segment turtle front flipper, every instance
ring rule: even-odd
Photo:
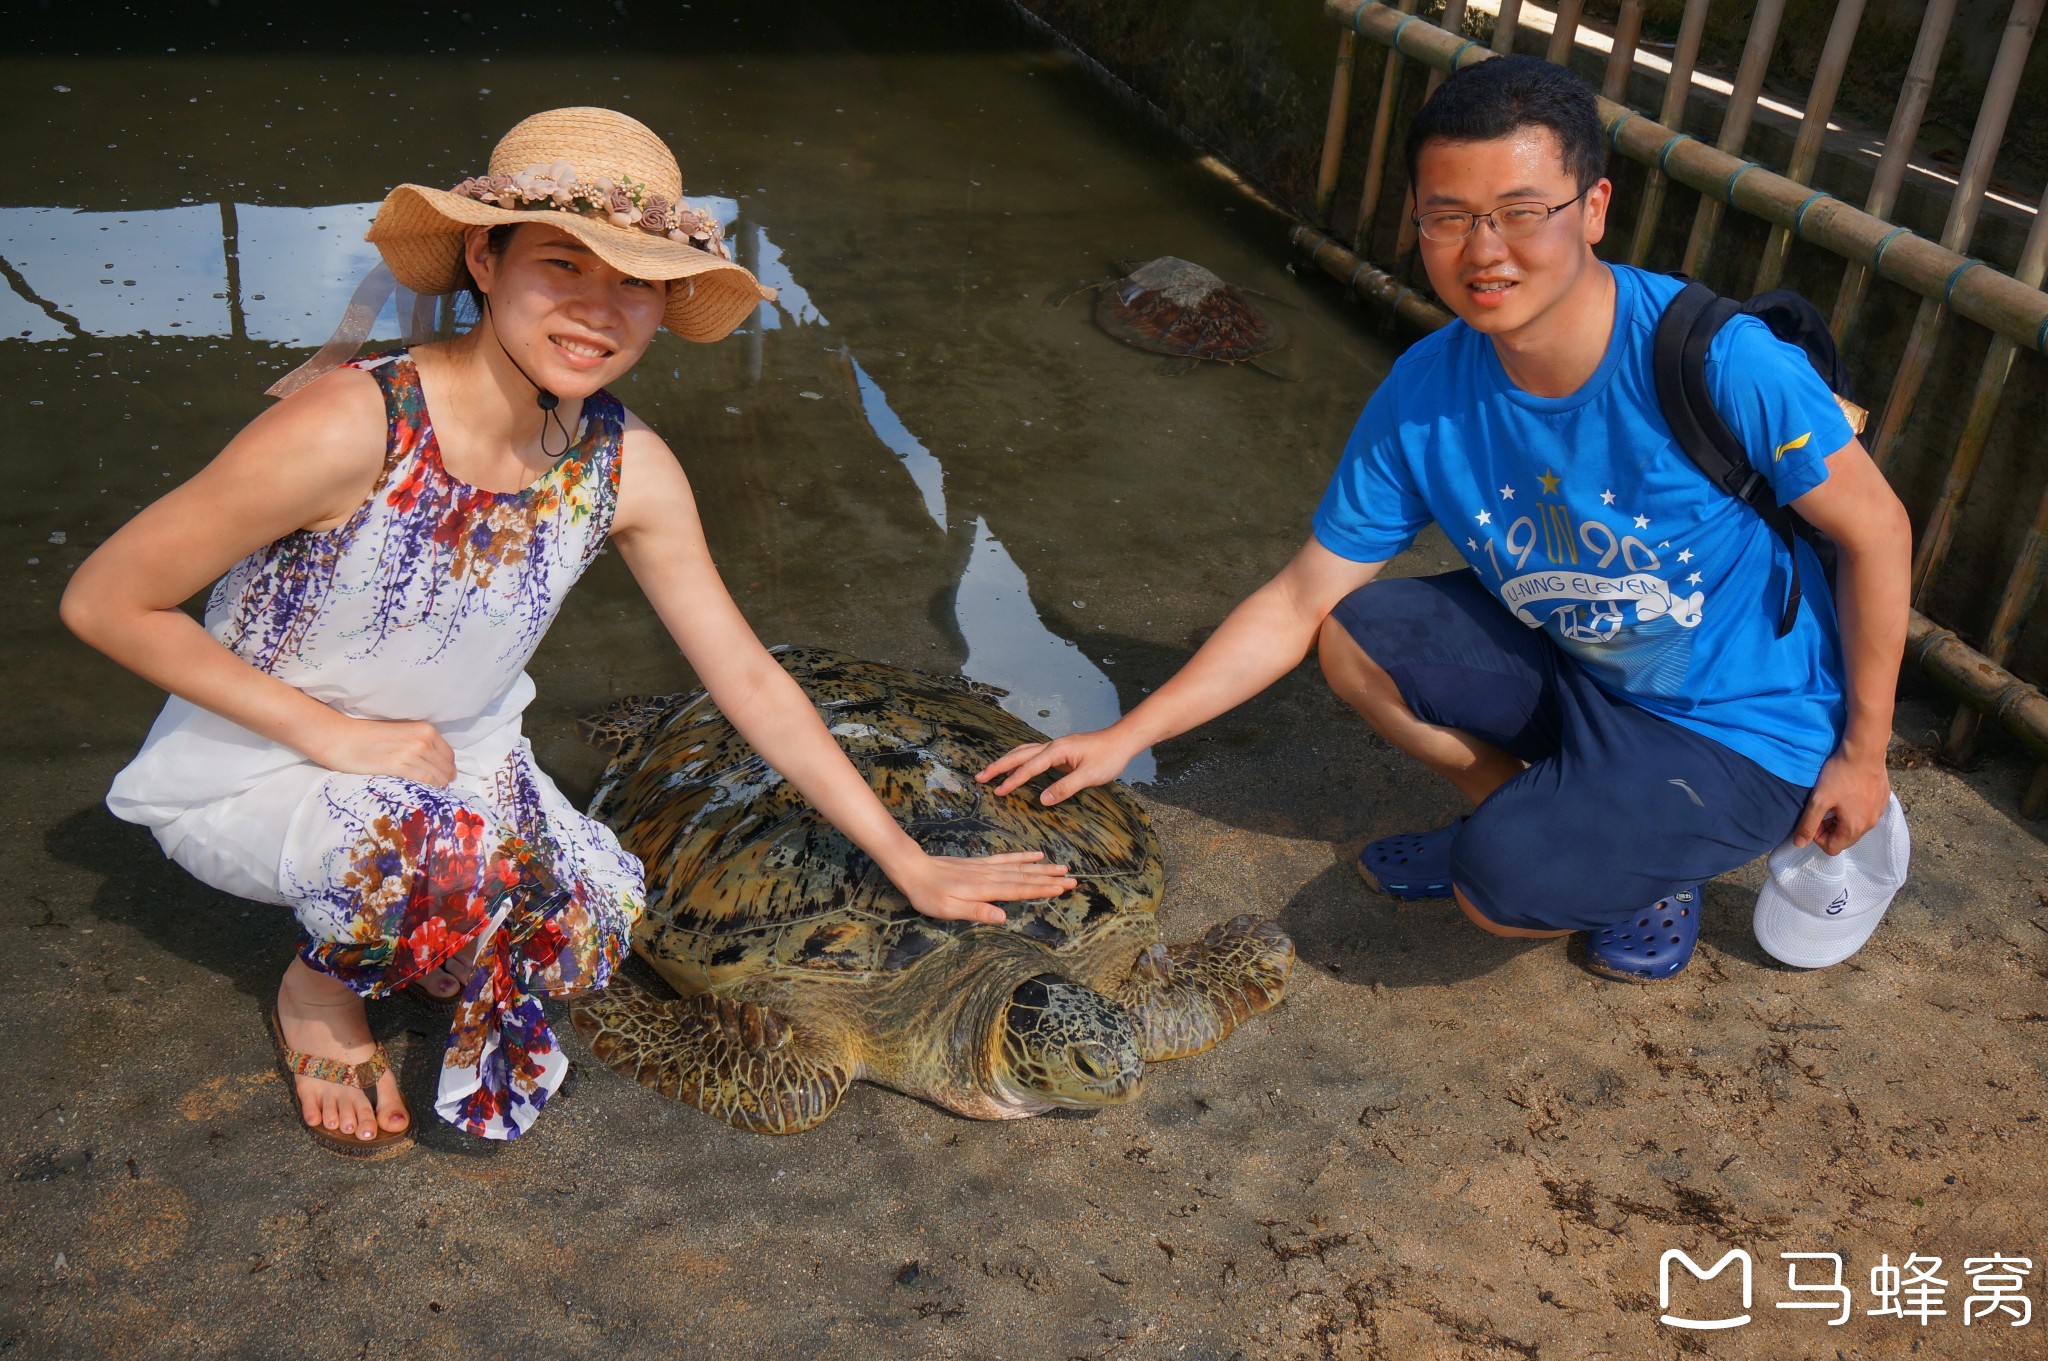
[[[1293,942],[1276,924],[1242,915],[1213,927],[1196,941],[1170,947],[1156,942],[1141,953],[1127,980],[1111,994],[1129,1010],[1138,1029],[1143,1055],[1148,1062],[1176,1058],[1204,1051],[1222,1040],[1244,1019],[1274,1006],[1282,999],[1294,957]]]
[[[594,1053],[608,1067],[739,1128],[761,1133],[790,1134],[813,1127],[831,1115],[860,1070],[848,1036],[794,1023],[772,1008],[752,1002],[703,994],[683,999],[661,998],[627,979],[615,979],[611,986],[572,1008],[572,1023]]]
[[[633,696],[612,701],[598,711],[577,721],[576,730],[579,738],[588,744],[611,755],[617,756],[678,708],[680,697],[675,695]]]

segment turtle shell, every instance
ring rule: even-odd
[[[1278,324],[1237,289],[1204,267],[1173,257],[1161,257],[1141,265],[1099,293],[1093,319],[1106,334],[1142,349],[1172,355],[1228,362],[1241,362],[1281,348],[1288,339]]]
[[[646,866],[648,906],[635,942],[669,981],[688,994],[766,971],[806,971],[849,977],[901,970],[979,923],[935,920],[918,914],[884,874],[755,753],[705,692],[658,701],[636,700],[614,707],[638,724],[607,771],[590,808]],[[779,648],[776,658],[808,694],[847,755],[910,835],[933,854],[975,855],[1037,849],[1071,869],[1079,885],[1057,899],[1005,905],[1008,928],[1059,952],[1085,940],[1114,918],[1154,911],[1164,880],[1156,839],[1143,810],[1120,785],[1092,788],[1048,809],[1035,798],[1051,776],[1001,798],[972,777],[990,761],[1017,745],[1047,738],[995,705],[988,688],[814,648]]]

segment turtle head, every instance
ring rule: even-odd
[[[1013,991],[999,1023],[997,1081],[1005,1096],[1022,1105],[1086,1108],[1123,1102],[1137,1095],[1144,1070],[1136,1029],[1124,1007],[1090,988],[1049,974],[1028,978]]]

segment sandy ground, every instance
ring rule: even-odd
[[[20,770],[3,850],[14,890],[0,909],[0,994],[13,1097],[0,1116],[0,1354],[31,1356],[750,1356],[1087,1358],[2039,1356],[2048,1319],[1962,1318],[1972,1257],[2031,1257],[2025,1295],[2041,1301],[2043,976],[2048,976],[2048,847],[2011,807],[2026,770],[2010,761],[1958,776],[1901,744],[1894,778],[1918,830],[1913,882],[1870,947],[1844,967],[1804,974],[1771,964],[1747,930],[1758,867],[1710,886],[1705,944],[1688,972],[1659,989],[1607,984],[1570,963],[1566,945],[1496,942],[1432,906],[1398,906],[1363,890],[1348,862],[1364,839],[1451,813],[1451,797],[1364,735],[1305,672],[1194,740],[1192,762],[1146,794],[1169,856],[1166,934],[1183,938],[1243,910],[1277,917],[1300,948],[1290,998],[1209,1054],[1153,1068],[1138,1102],[1097,1115],[982,1125],[866,1085],[822,1128],[783,1141],[738,1133],[595,1066],[576,1040],[577,1074],[530,1138],[496,1148],[432,1127],[406,1160],[365,1168],[319,1154],[291,1124],[259,1017],[291,939],[282,922],[194,886],[89,799],[115,764],[102,752]],[[1659,1257],[1675,1247],[1707,1266],[1733,1246],[1754,1258],[1752,1323],[1719,1333],[1660,1324]],[[1938,1255],[1945,1316],[1870,1317],[1872,1267]],[[1840,1253],[1855,1315],[1787,1310],[1785,1251]],[[409,1001],[372,1010],[424,1108],[438,1047],[436,1017]],[[1738,1313],[1733,1270],[1708,1283],[1675,1279],[1672,1310],[1702,1319]],[[1942,711],[1909,698],[1898,731],[1925,734]]]

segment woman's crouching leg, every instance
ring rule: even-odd
[[[502,835],[489,810],[475,794],[390,777],[330,777],[294,818],[281,863],[281,882],[308,937],[300,955],[311,968],[334,977],[364,997],[380,997],[399,990],[470,946],[490,923],[496,902],[517,884],[499,850]]]

